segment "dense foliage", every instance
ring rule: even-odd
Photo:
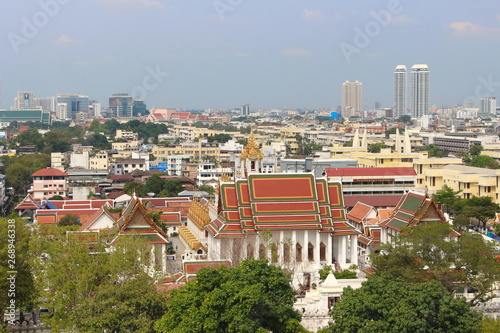
[[[293,309],[294,297],[294,292],[288,280],[280,268],[270,265],[264,260],[242,261],[240,266],[230,268],[222,267],[217,269],[205,268],[198,273],[196,282],[191,282],[179,289],[172,292],[168,300],[168,309],[166,313],[157,323],[155,327],[158,332],[180,333],[187,332],[193,333],[220,332],[248,333],[255,332],[306,332],[299,324],[300,314]]]
[[[401,279],[408,282],[420,283],[431,280],[439,281],[449,292],[455,292],[461,289],[469,287],[475,290],[474,297],[469,301],[473,304],[488,300],[491,296],[495,281],[500,280],[500,268],[496,260],[494,249],[491,244],[485,242],[480,234],[464,233],[459,237],[454,237],[449,225],[444,223],[423,223],[417,226],[405,228],[401,234],[393,238],[393,242],[382,245],[379,252],[371,255],[372,266],[376,275],[389,275],[396,279]]]
[[[350,286],[344,289],[341,300],[335,304],[331,313],[335,323],[331,323],[328,328],[321,331],[321,333],[337,332],[342,333],[356,333],[373,332],[396,333],[430,332],[443,333],[471,333],[476,332],[481,322],[481,313],[472,311],[464,299],[455,297],[436,281],[431,281],[423,283],[408,283],[390,276],[380,276],[371,278],[355,291]]]

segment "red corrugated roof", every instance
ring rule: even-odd
[[[340,177],[363,176],[416,176],[416,171],[411,167],[376,167],[374,168],[326,168],[327,176],[332,177]]]
[[[51,168],[47,168],[39,170],[32,174],[33,178],[35,176],[67,176],[67,173],[64,172],[57,169]]]

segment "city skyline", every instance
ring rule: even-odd
[[[146,0],[94,0],[82,2],[64,0],[31,0],[10,2],[0,13],[3,23],[0,32],[0,52],[4,65],[0,70],[2,105],[10,109],[17,91],[34,91],[37,98],[63,94],[83,94],[105,106],[110,95],[122,92],[143,98],[148,106],[194,109],[215,108],[233,109],[249,102],[254,109],[289,108],[331,109],[341,105],[341,95],[338,88],[346,79],[355,78],[363,83],[363,106],[373,106],[377,100],[384,107],[393,107],[393,71],[397,64],[427,64],[434,71],[429,103],[438,107],[460,105],[471,98],[478,106],[480,97],[497,95],[500,88],[500,71],[493,56],[476,61],[476,54],[494,54],[500,34],[499,3],[491,0],[478,3],[458,1],[452,6],[427,0],[412,2],[406,0],[338,3],[322,2],[313,4],[294,1],[279,3],[217,0],[201,4],[190,2]],[[88,24],[81,17],[91,18],[92,24]]]

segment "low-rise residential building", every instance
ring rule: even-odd
[[[33,185],[30,191],[32,195],[35,200],[46,200],[52,196],[59,195],[63,197],[67,197],[67,188],[68,190],[66,179],[68,174],[60,170],[52,168],[46,168],[38,171],[32,174],[33,180]]]
[[[163,146],[159,145],[154,147],[151,152],[155,157],[159,161],[168,161],[168,156],[175,155],[189,155],[190,161],[194,162],[197,161],[206,160],[210,158],[214,160],[220,160],[220,148],[218,143],[213,143],[203,142],[199,142],[187,143],[183,143],[178,145],[168,146]]]

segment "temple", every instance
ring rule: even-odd
[[[324,265],[333,265],[339,270],[358,263],[358,253],[357,248],[359,231],[347,221],[340,181],[329,181],[325,178],[318,178],[312,173],[262,173],[262,153],[253,136],[253,131],[242,153],[238,169],[233,179],[226,175],[220,178],[217,194],[214,203],[204,199],[194,202],[190,209],[186,225],[180,233],[195,255],[212,260],[230,260],[234,266],[242,259],[267,259],[293,274],[293,283],[307,288],[310,284],[320,281],[316,271]]]

